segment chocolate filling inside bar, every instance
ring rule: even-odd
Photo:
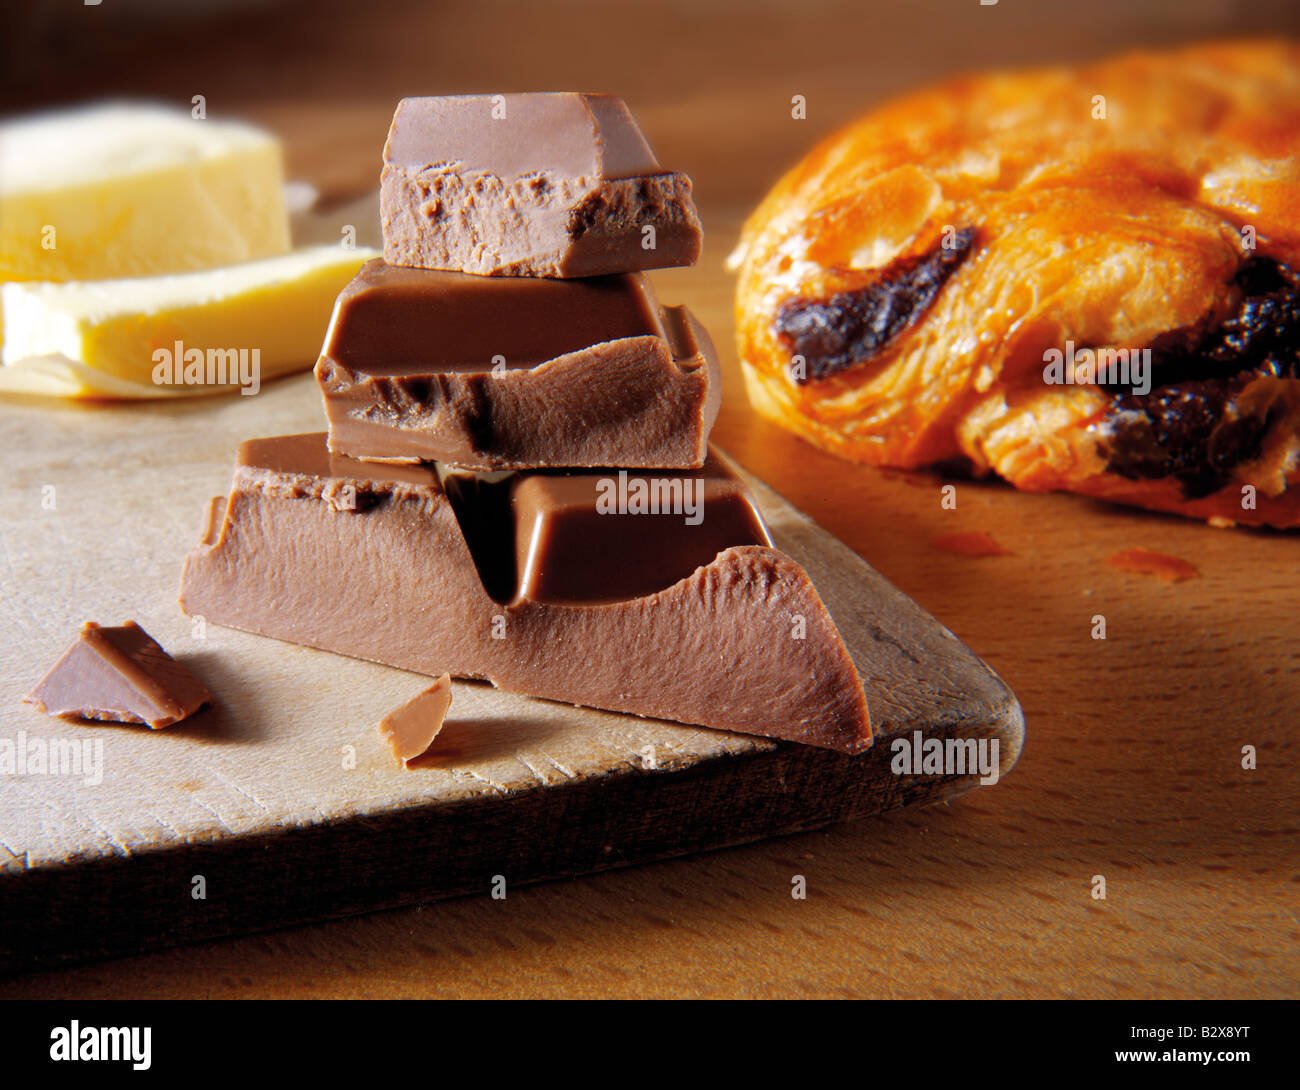
[[[182,578],[182,607],[213,622],[420,672],[487,679],[502,688],[550,699],[859,752],[870,744],[871,732],[863,688],[833,621],[800,565],[770,544],[761,517],[725,459],[712,454],[699,474],[699,507],[674,503],[671,483],[690,474],[665,474],[658,514],[632,481],[654,479],[651,473],[519,474],[502,480],[448,472],[446,489],[435,467],[370,464],[330,453],[321,434],[250,441],[242,445],[230,495],[213,500],[202,539],[188,556]]]

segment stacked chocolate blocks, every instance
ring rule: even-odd
[[[612,96],[540,94],[407,99],[399,103],[385,148],[381,192],[384,258],[369,262],[339,296],[316,370],[329,433],[255,440],[242,444],[230,496],[212,500],[202,540],[186,560],[181,594],[184,609],[218,623],[417,671],[485,679],[503,688],[550,699],[859,752],[871,743],[863,686],[831,618],[801,566],[773,546],[762,516],[726,460],[707,446],[720,401],[719,363],[707,333],[685,308],[660,306],[643,270],[694,263],[701,239],[688,177],[662,170],[622,101]]]

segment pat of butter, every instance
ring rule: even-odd
[[[280,144],[273,136],[245,124],[193,118],[187,113],[153,105],[109,104],[0,123],[0,280],[82,280],[175,273],[252,260],[288,252],[290,245]]]
[[[254,394],[262,381],[314,365],[337,295],[366,260],[379,256],[376,249],[318,246],[240,265],[161,277],[87,282],[14,282],[0,287],[5,326],[0,391],[74,397],[153,398],[201,394],[237,387]]]

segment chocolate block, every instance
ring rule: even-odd
[[[687,175],[662,170],[623,101],[615,96],[562,93],[406,98],[398,104],[386,142],[381,180],[381,212],[385,260],[393,264],[489,275],[573,278],[694,264],[701,246],[701,231]]]
[[[323,434],[248,441],[241,446],[231,493],[212,500],[202,538],[187,558],[182,576],[181,607],[217,623],[419,672],[486,679],[501,688],[555,700],[858,752],[871,743],[863,685],[825,608],[801,566],[768,543],[765,529],[723,457],[714,455],[702,471],[703,519],[689,527],[684,513],[577,515],[532,473],[498,481],[449,473],[455,507],[435,468],[371,464],[328,453]],[[616,565],[592,561],[600,549],[626,549],[637,528],[660,546],[625,552],[635,588],[659,588],[634,597],[611,597],[605,578]],[[571,551],[564,527],[593,524],[595,517],[613,520],[599,541]],[[684,551],[667,545],[677,528],[701,533]],[[699,529],[718,521],[729,544],[704,560],[718,542]],[[618,471],[585,475],[612,481],[617,505]],[[535,534],[536,547],[518,545]]]
[[[631,598],[654,593],[707,565],[721,552],[732,546],[771,544],[766,528],[739,480],[713,455],[699,473],[682,472],[649,476],[610,471],[599,474],[518,474],[509,483],[509,501],[513,518],[517,596],[547,602],[585,602]]]
[[[174,660],[135,622],[128,621],[120,627],[103,627],[93,622],[86,622],[73,643],[24,700],[54,716],[144,724],[158,730],[184,719],[214,698],[205,686]]]
[[[700,467],[719,407],[721,382],[716,353],[706,332],[684,308],[661,308],[646,278],[639,274],[566,281],[522,277],[490,278],[393,266],[376,259],[366,264],[339,296],[316,370],[330,426],[329,449],[358,458],[389,461],[435,460],[480,470],[557,466]]]

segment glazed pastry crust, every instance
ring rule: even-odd
[[[1213,327],[1233,314],[1244,294],[1234,277],[1247,260],[1265,258],[1300,273],[1300,45],[1277,41],[1199,45],[1161,54],[1138,53],[1086,67],[962,78],[889,104],[822,143],[784,177],[750,217],[741,236],[736,312],[739,351],[749,396],[759,411],[828,450],[871,464],[913,467],[958,460],[1029,490],[1061,489],[1191,516],[1279,526],[1300,525],[1300,380],[1271,378],[1266,432],[1253,456],[1231,467],[1229,480],[1210,495],[1190,495],[1174,478],[1129,479],[1110,468],[1098,442],[1113,394],[1098,385],[1045,385],[1044,352],[1067,345],[1139,349],[1174,330]],[[879,350],[850,366],[799,383],[788,373],[794,349],[780,322],[784,306],[869,289],[906,262],[930,254],[967,227],[975,241],[929,304]],[[1256,489],[1255,508],[1242,506],[1242,485]],[[1095,118],[1098,96],[1104,96],[1105,118]]]

